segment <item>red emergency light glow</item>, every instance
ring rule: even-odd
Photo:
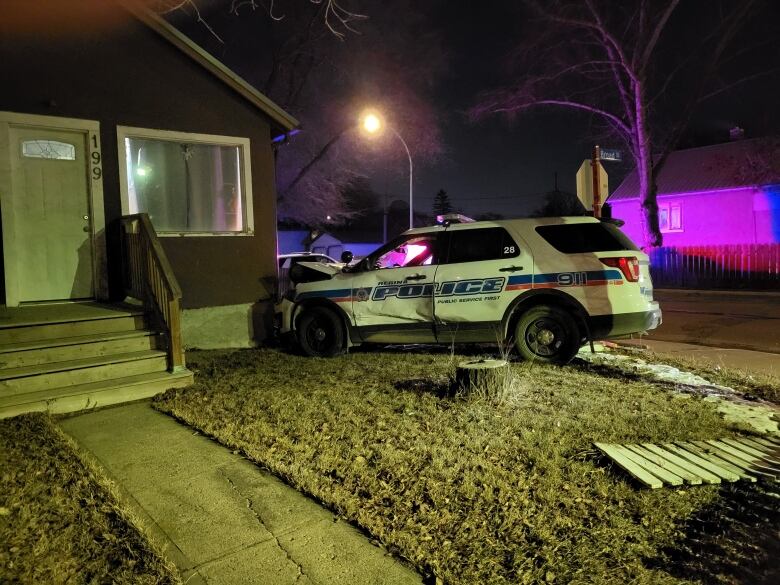
[[[602,263],[608,266],[620,269],[621,272],[628,282],[638,282],[639,278],[639,264],[637,258],[632,256],[633,257],[620,257],[602,258],[600,259]]]

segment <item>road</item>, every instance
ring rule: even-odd
[[[780,293],[766,293],[719,291],[691,291],[664,289],[657,289],[653,294],[660,303],[663,314],[663,324],[647,336],[650,340],[658,340],[691,343],[718,347],[743,349],[780,354]]]

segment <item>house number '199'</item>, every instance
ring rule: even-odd
[[[94,149],[91,153],[91,172],[93,180],[97,180],[101,179],[102,175],[102,170],[100,165],[102,158],[99,150],[99,146],[98,139],[96,134],[92,134],[91,138],[92,140],[92,145]]]

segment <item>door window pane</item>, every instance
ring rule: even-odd
[[[520,253],[519,247],[506,230],[499,227],[448,231],[441,234],[442,242],[442,255],[447,264],[481,261],[517,257]]]
[[[75,160],[75,146],[71,144],[50,140],[31,140],[22,142],[22,156],[30,158],[38,158],[62,160]]]
[[[242,149],[238,146],[181,142],[177,141],[127,137],[125,141],[129,207],[130,213],[147,212],[157,232],[243,232],[246,226],[242,188]]]
[[[421,235],[409,236],[388,245],[373,254],[370,260],[370,265],[377,269],[424,266],[434,264],[436,235]]]

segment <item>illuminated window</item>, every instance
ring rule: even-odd
[[[75,146],[71,144],[49,140],[32,140],[22,142],[22,156],[29,158],[38,158],[60,160],[75,160],[76,156],[75,151]]]
[[[251,194],[249,167],[249,143],[247,139],[168,132],[120,127],[119,133],[125,159],[123,179],[123,194],[128,214],[147,212],[157,232],[162,235],[239,235],[252,233]]]
[[[683,232],[682,213],[682,205],[678,202],[667,202],[663,203],[659,203],[659,208],[658,215],[660,230],[662,233],[677,232]]]
[[[405,236],[388,244],[372,254],[368,265],[380,269],[388,268],[411,267],[431,265],[436,263],[434,259],[436,236],[432,234],[418,235]]]

